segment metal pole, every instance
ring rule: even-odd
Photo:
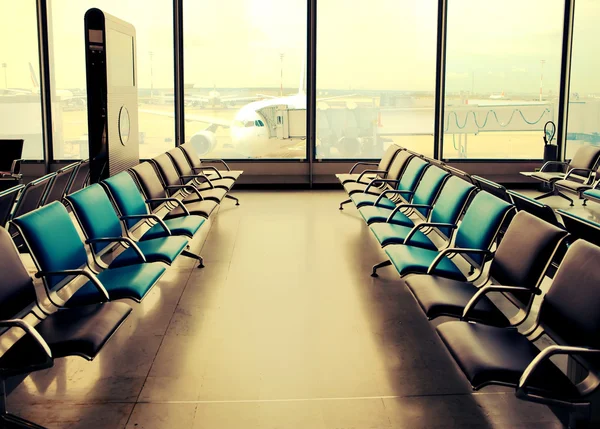
[[[559,102],[557,128],[557,144],[558,160],[564,160],[566,153],[566,143],[569,99],[570,83],[571,67],[572,47],[574,20],[575,4],[575,0],[565,0],[565,4],[562,51],[561,72]]]
[[[40,74],[40,93],[41,101],[42,131],[44,155],[44,164],[46,172],[50,172],[50,164],[54,159],[52,119],[51,75],[49,39],[50,37],[48,15],[49,17],[47,0],[37,0],[36,7],[38,34],[39,62]]]
[[[440,160],[443,158],[444,113],[445,103],[445,80],[446,58],[446,43],[447,21],[447,0],[438,0],[438,27],[437,42],[436,65],[436,81],[434,117],[434,158]]]
[[[307,54],[307,104],[307,157],[309,165],[309,185],[312,190],[313,184],[313,163],[316,151],[316,71],[317,37],[317,0],[308,0]]]
[[[175,130],[175,142],[177,146],[181,145],[185,143],[185,121],[184,117],[185,113],[184,108],[184,61],[183,38],[183,0],[173,0],[173,20],[174,60],[174,108]]]

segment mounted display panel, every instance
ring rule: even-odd
[[[91,175],[91,182],[94,183],[125,170],[139,163],[138,104],[136,62],[136,38],[134,26],[95,8],[87,11],[85,15],[86,67],[88,114],[89,151]]]

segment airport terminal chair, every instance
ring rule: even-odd
[[[574,238],[585,240],[600,246],[600,224],[572,213],[559,209],[555,211],[560,215],[566,229]]]
[[[142,236],[140,239],[142,241],[155,238],[168,236],[169,232],[176,236],[181,235],[192,238],[204,223],[206,219],[200,216],[190,215],[177,218],[163,220],[155,214],[150,212],[144,198],[131,175],[126,172],[122,172],[107,179],[101,183],[115,204],[121,220],[124,221],[126,228],[131,230],[140,222],[146,222],[150,227]]]
[[[145,196],[147,202],[154,212],[159,206],[164,206],[169,210],[164,219],[178,218],[192,214],[208,218],[218,206],[216,202],[207,200],[190,203],[184,203],[179,199],[168,196],[165,188],[154,166],[148,162],[144,162],[130,169],[130,170],[137,181]]]
[[[569,248],[554,278],[550,289],[543,299],[534,327],[523,334],[517,330],[497,327],[470,322],[470,311],[465,310],[462,321],[445,322],[437,327],[437,331],[452,356],[472,386],[476,390],[488,385],[512,386],[516,388],[516,396],[521,399],[548,405],[564,407],[571,412],[571,425],[575,425],[578,418],[589,418],[590,404],[587,398],[600,384],[594,369],[590,370],[587,377],[576,385],[550,361],[550,357],[556,355],[569,355],[586,368],[590,368],[590,357],[596,362],[600,352],[600,286],[600,268],[598,264],[600,257],[600,248],[583,240],[577,240]],[[545,334],[557,344],[541,350],[533,343]]]
[[[426,248],[424,242],[431,241],[427,237],[421,238],[419,247],[411,245],[412,236],[407,237],[402,244],[387,245],[384,249],[389,259],[373,267],[372,276],[377,278],[377,269],[393,264],[401,277],[414,273],[421,273],[434,274],[462,281],[466,280],[465,276],[451,259],[461,254],[474,270],[478,267],[480,276],[484,265],[493,255],[491,249],[503,224],[513,210],[514,206],[484,191],[480,191],[472,200],[457,228],[449,247],[439,250],[435,249],[435,244]],[[453,225],[443,225],[447,227],[457,227]]]
[[[12,222],[23,236],[38,270],[37,276],[42,278],[48,299],[58,307],[95,303],[125,298],[140,302],[167,269],[159,263],[146,263],[142,254],[138,264],[106,269],[99,272],[90,268],[86,250],[66,208],[57,201],[13,220]],[[55,288],[62,289],[68,279],[81,276],[90,280],[67,299],[59,294],[60,290],[54,291]],[[57,304],[56,295],[62,302]]]
[[[42,203],[42,205],[48,204],[55,201],[62,201],[74,178],[81,162],[77,162],[68,165],[58,170],[55,177],[50,186]]]
[[[541,219],[556,226],[561,226],[556,216],[554,211],[551,207],[517,192],[508,189],[507,193],[510,197],[513,204],[514,204],[518,211],[525,211],[536,216]]]
[[[0,271],[2,275],[0,279],[0,326],[6,335],[10,329],[13,335],[11,347],[0,357],[0,421],[11,424],[7,427],[40,428],[42,427],[7,413],[5,381],[8,377],[48,368],[53,365],[53,359],[69,356],[80,356],[90,361],[94,359],[106,343],[131,313],[131,306],[121,302],[109,302],[101,304],[94,304],[59,310],[48,314],[42,310],[37,301],[34,283],[22,263],[18,252],[9,234],[4,228],[0,228]],[[24,320],[29,316],[35,326]],[[16,334],[21,331],[25,334],[19,338]]]
[[[381,194],[385,189],[393,189],[387,185],[390,183],[396,185],[409,161],[415,156],[407,151],[403,150],[403,151],[398,152],[392,163],[385,179],[373,179],[368,184],[356,182],[350,182],[343,185],[345,190],[349,196],[355,193],[365,193],[377,196]],[[348,199],[340,203],[339,209],[343,211],[343,205],[352,202],[352,199]]]
[[[89,184],[90,175],[90,171],[89,158],[80,162],[77,168],[77,170],[68,188],[65,193],[65,195],[75,192],[83,188]]]
[[[475,186],[455,176],[451,176],[445,181],[433,206],[427,207],[429,216],[425,222],[415,225],[413,220],[400,211],[402,203],[382,222],[378,221],[370,224],[370,228],[382,247],[392,244],[403,244],[407,237],[415,238],[411,241],[412,245],[423,245],[429,248],[436,249],[432,242],[426,236],[435,229],[450,241],[456,228],[459,219],[476,191]]]
[[[12,217],[16,217],[21,216],[34,210],[41,206],[47,193],[47,192],[56,176],[56,173],[50,173],[26,184],[16,204]]]
[[[508,202],[512,201],[508,195],[507,190],[504,186],[492,181],[476,175],[472,175],[471,178],[475,185],[480,189],[486,191],[491,194]]]
[[[180,192],[184,195],[183,202],[194,202],[206,200],[213,201],[219,203],[225,198],[227,191],[222,188],[211,188],[200,191],[198,184],[192,180],[185,180],[181,177],[172,160],[165,152],[151,160],[160,174],[164,186],[168,193],[172,196],[178,192]]]
[[[430,164],[421,158],[413,156],[406,165],[401,175],[395,179],[375,179],[365,188],[364,192],[357,192],[350,195],[351,201],[359,208],[365,206],[374,205],[377,201],[380,206],[387,207],[393,209],[396,203],[407,203],[411,201],[415,191],[424,173]],[[379,182],[383,183],[384,188],[373,188]],[[377,193],[371,193],[372,189],[377,189]]]
[[[102,255],[108,251],[112,250],[115,242],[127,248],[110,262],[110,266],[116,267],[140,263],[140,253],[147,262],[162,262],[170,266],[180,254],[200,261],[198,266],[203,267],[201,257],[186,250],[189,242],[187,237],[170,235],[170,231],[164,224],[160,224],[169,235],[136,242],[128,235],[128,229],[123,233],[122,223],[103,187],[96,183],[66,197],[86,237],[86,244],[89,244],[95,261],[100,267],[105,268],[106,264],[102,260]]]
[[[195,173],[207,172],[207,174],[214,173],[216,179],[230,178],[237,181],[243,172],[240,170],[231,170],[224,160],[218,159],[201,159],[191,143],[187,143],[179,146],[185,153]],[[219,170],[213,166],[206,165],[203,163],[220,163],[225,167],[225,171]]]
[[[359,208],[359,212],[368,225],[377,222],[385,222],[390,218],[390,223],[394,223],[395,216],[403,220],[408,218],[415,210],[421,217],[426,218],[443,184],[449,176],[447,172],[436,166],[431,165],[427,167],[420,180],[413,194],[405,194],[409,198],[409,202],[399,201],[397,205],[392,201],[385,198],[385,193],[379,196],[374,205],[366,205]]]
[[[526,319],[530,311],[534,295],[538,293],[532,289],[539,289],[545,274],[560,246],[568,235],[568,231],[548,223],[524,211],[520,211],[513,218],[491,261],[489,275],[494,280],[479,287],[470,282],[459,281],[434,275],[418,274],[406,276],[405,283],[429,319],[444,316],[460,318],[470,302],[477,302],[469,311],[471,321],[503,327],[519,325]],[[502,293],[518,309],[518,313],[509,319],[493,303],[486,295],[492,292]],[[524,294],[518,293],[523,289],[527,290]]]
[[[600,203],[600,176],[597,176],[598,179],[595,185],[592,189],[586,190],[584,191],[582,196],[584,199],[584,206],[587,200],[589,200],[598,203]]]
[[[380,163],[372,162],[356,162],[347,174],[336,174],[336,176],[342,185],[349,182],[355,182],[368,184],[372,179],[379,178],[386,178],[389,169],[395,157],[399,151],[403,150],[400,146],[393,144],[388,147],[388,148],[379,162]],[[357,168],[364,166],[377,166],[373,169],[366,169],[359,173],[354,172]]]
[[[583,183],[589,180],[598,164],[600,157],[600,147],[591,145],[584,145],[578,149],[570,162],[548,161],[541,168],[539,172],[526,172],[522,174],[542,182],[550,186],[551,190],[544,194],[536,197],[537,200],[546,198],[552,196],[559,196],[569,201],[573,206],[573,200],[560,191],[554,184],[559,180],[579,179]],[[561,166],[564,172],[551,172],[547,169],[554,166]]]
[[[15,207],[15,204],[19,197],[21,192],[26,187],[23,185],[18,185],[3,191],[0,191],[0,227],[6,227],[7,223],[11,217],[12,214]]]

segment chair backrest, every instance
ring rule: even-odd
[[[425,170],[429,165],[426,161],[419,157],[413,156],[408,162],[401,176],[397,186],[397,189],[401,190],[414,191],[422,176]],[[409,199],[408,196],[405,196],[406,199]]]
[[[479,189],[486,191],[491,194],[508,202],[513,202],[510,198],[507,193],[507,189],[503,186],[497,183],[492,181],[476,175],[471,175],[472,180]]]
[[[593,221],[560,209],[555,210],[560,216],[568,232],[572,235],[574,239],[582,239],[600,246],[600,224]]]
[[[569,168],[574,168],[591,169],[595,168],[598,163],[600,156],[600,146],[584,145],[578,149],[571,160],[569,164]]]
[[[0,253],[2,256],[0,259],[0,273],[2,273],[0,280],[0,320],[4,320],[11,319],[30,304],[36,301],[35,289],[31,278],[23,265],[18,252],[12,240],[10,233],[5,229],[0,227]]]
[[[47,191],[55,177],[57,173],[51,173],[26,184],[21,194],[14,211],[13,217],[21,216],[38,208],[42,203],[45,197]]]
[[[180,176],[191,175],[195,174],[192,169],[191,165],[188,160],[184,152],[179,148],[181,147],[177,147],[172,149],[167,152],[168,156],[171,158],[177,169]]]
[[[89,160],[84,160],[80,162],[74,177],[69,187],[66,192],[66,194],[72,193],[84,188],[87,184],[89,180],[90,174],[90,169]]]
[[[536,216],[541,219],[556,226],[560,226],[553,209],[549,206],[529,197],[511,190],[506,191],[518,211],[525,211]]]
[[[476,189],[474,185],[456,176],[451,176],[446,180],[441,189],[432,209],[429,220],[431,222],[456,224],[461,215],[464,211],[466,206],[469,201],[471,196]],[[438,228],[444,235],[449,236],[452,230],[445,228]]]
[[[490,248],[494,241],[508,213],[514,206],[484,191],[480,191],[475,196],[468,207],[456,232],[455,247],[478,249],[485,250]],[[474,262],[480,264],[485,259],[480,255],[469,255]]]
[[[0,192],[0,227],[6,227],[7,222],[11,217],[13,211],[15,207],[15,203],[17,200],[21,192],[25,187],[24,185],[18,185]]]
[[[187,157],[189,162],[193,168],[200,168],[202,167],[202,163],[198,154],[194,148],[191,143],[187,143],[180,146],[179,146],[183,151]]]
[[[144,198],[131,175],[126,172],[121,172],[103,181],[102,184],[108,192],[112,199],[115,203],[121,215],[125,216],[149,214],[149,211]],[[139,219],[129,219],[124,221],[129,229],[141,220]]]
[[[570,246],[555,275],[550,289],[544,298],[539,311],[539,322],[544,329],[556,342],[569,345],[584,347],[600,348],[600,283],[600,247],[583,240],[577,240]]]
[[[381,171],[388,171],[394,159],[397,154],[401,149],[398,145],[392,144],[388,148],[385,152],[380,161],[377,169]]]
[[[447,164],[445,164],[444,168],[449,172],[454,175],[466,181],[473,183],[473,181],[470,174],[469,174],[464,171],[451,166]]]
[[[80,162],[75,162],[60,169],[56,172],[56,176],[51,185],[42,204],[48,204],[55,201],[61,201],[66,194],[67,190],[69,187],[77,172]]]
[[[87,254],[85,248],[66,208],[60,202],[54,202],[17,218],[12,221],[23,236],[37,266],[40,271],[58,271],[70,269],[76,269],[87,264]],[[46,284],[51,288],[63,280],[66,276],[52,276],[45,279]]]
[[[406,166],[408,161],[415,156],[405,150],[401,150],[403,151],[398,152],[391,165],[388,171],[386,178],[388,179],[392,179],[396,180],[400,178]]]
[[[432,205],[439,192],[444,181],[448,178],[449,174],[445,171],[434,165],[429,165],[423,174],[421,179],[418,184],[411,202],[415,204],[419,204]],[[428,211],[424,209],[416,209],[426,217]]]
[[[113,237],[121,237],[123,233],[120,220],[109,198],[104,189],[101,185],[96,183],[67,196],[67,200],[71,205],[75,215],[87,239],[91,239]],[[112,246],[115,243],[105,242],[100,243],[95,243],[91,246],[95,252],[99,252],[108,246]]]
[[[162,198],[166,198],[166,191],[157,171],[152,163],[144,162],[130,169],[145,195],[146,199]],[[159,206],[162,203],[152,203],[150,204],[153,209]]]
[[[2,155],[0,158],[0,172],[11,172],[12,165],[15,160],[21,159],[22,156],[24,140],[22,139],[0,139],[0,152]]]
[[[550,263],[560,244],[569,233],[565,230],[542,220],[535,216],[524,211],[519,211],[513,218],[498,247],[490,267],[490,275],[501,284],[511,286],[520,286],[534,288],[539,286]],[[533,294],[511,294],[524,305],[529,305],[533,298]]]
[[[164,153],[156,157],[151,160],[156,166],[164,183],[168,186],[178,185],[182,184],[181,182],[179,173],[170,157],[165,153]]]

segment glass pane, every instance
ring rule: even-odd
[[[348,7],[348,2],[341,0],[323,0],[318,2],[317,77],[317,158],[379,158],[390,143],[396,143],[426,155],[433,155],[434,103],[437,24],[437,0],[373,0],[365,7]]]
[[[448,11],[446,83],[443,158],[450,159],[541,159],[543,155],[543,131],[546,121],[557,121],[560,74],[564,0],[509,0],[498,2],[470,0],[448,0]]]
[[[185,140],[192,143],[201,156],[208,158],[306,158],[306,111],[305,76],[307,5],[306,0],[230,0],[225,2],[211,1],[202,2],[186,0],[184,4],[185,106]],[[262,121],[265,126],[256,126],[256,121]]]
[[[174,113],[173,88],[174,82],[172,1],[104,0],[100,3],[103,11],[134,25],[136,29],[136,45],[138,97],[139,111],[138,115],[140,152],[140,158],[150,158],[174,147]],[[84,14],[89,9],[99,4],[91,0],[80,0],[76,2],[65,0],[53,0],[51,4],[52,30],[51,47],[54,56],[53,67],[55,85],[54,102],[58,107],[53,110],[54,132],[55,159],[79,159],[88,157],[86,86],[84,30]]]
[[[570,94],[568,118],[566,154],[566,159],[571,159],[578,148],[585,144],[600,145],[600,80],[597,73],[600,68],[600,58],[597,53],[597,42],[600,32],[598,25],[600,18],[600,9],[596,0],[578,0],[576,4],[571,69]]]
[[[15,2],[8,0],[0,0],[0,139],[24,139],[23,159],[43,160],[43,147],[41,105],[39,78],[38,38],[36,16],[36,2],[32,0]]]

